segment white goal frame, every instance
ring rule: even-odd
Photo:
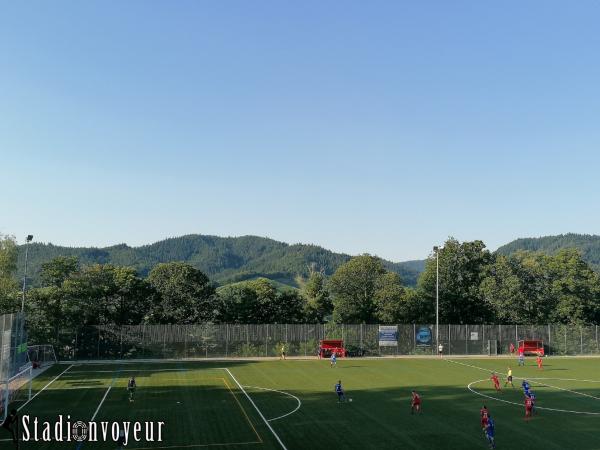
[[[40,364],[40,367],[43,367],[54,364],[58,362],[53,345],[47,344],[40,345],[32,345],[28,346],[27,357],[28,363],[32,364],[36,362]],[[33,360],[31,358],[32,353],[38,356],[43,355],[42,361],[39,361],[39,359]]]
[[[26,392],[26,399],[23,401],[28,401],[31,399],[32,389],[33,371],[32,366],[29,364],[18,373],[7,380],[3,381],[0,381],[0,417],[2,423],[6,419],[11,403],[16,400],[18,394],[23,388]]]

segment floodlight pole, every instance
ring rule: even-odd
[[[32,239],[33,239],[33,235],[28,235],[26,239],[26,244],[25,263],[25,267],[23,280],[22,299],[21,311],[23,314],[24,310],[25,299],[26,283],[27,276],[28,260],[28,246]]]
[[[433,249],[436,254],[436,351],[439,347],[439,247],[434,245]]]

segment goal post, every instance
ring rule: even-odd
[[[28,356],[28,362],[32,364],[36,368],[44,367],[50,365],[57,363],[57,359],[53,345],[47,344],[41,345],[34,345],[28,346],[27,352]]]
[[[4,381],[0,381],[0,417],[2,422],[5,420],[11,408],[18,408],[18,407],[31,399],[32,391],[33,370],[31,365],[28,365],[10,379]]]

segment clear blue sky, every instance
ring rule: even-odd
[[[404,1],[374,2],[188,1],[130,1],[4,2],[0,14],[0,232],[22,237],[32,232],[38,241],[75,245],[141,244],[188,233],[267,236],[289,242],[314,243],[351,254],[369,252],[394,260],[421,258],[450,235],[462,240],[483,239],[492,249],[515,238],[569,232],[600,233],[600,3],[593,1]]]

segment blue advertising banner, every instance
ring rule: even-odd
[[[383,326],[379,325],[379,346],[398,346],[398,326]]]
[[[432,333],[431,328],[427,327],[420,327],[416,329],[416,334],[415,338],[416,346],[432,346]]]

